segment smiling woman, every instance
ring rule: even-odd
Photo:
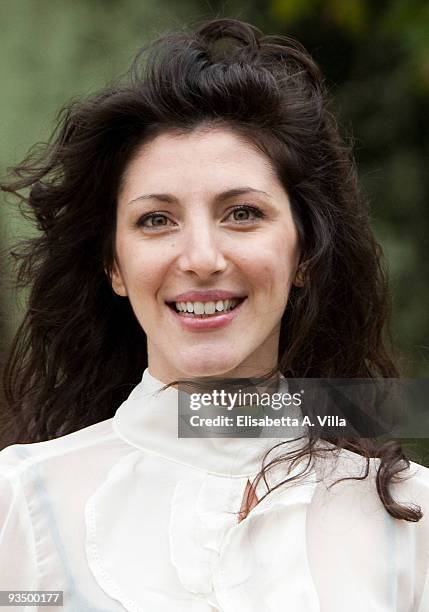
[[[118,199],[115,259],[112,271],[112,287],[118,295],[127,296],[138,320],[147,337],[148,360],[151,374],[166,382],[191,376],[223,375],[249,377],[276,367],[280,324],[297,271],[299,260],[298,238],[287,194],[264,155],[230,130],[203,127],[185,135],[166,133],[143,145],[130,163],[124,176]],[[154,195],[160,185],[168,194]],[[197,168],[194,163],[196,157],[200,161]],[[229,314],[218,314],[226,308]]]
[[[0,590],[62,590],[68,610],[238,612],[293,610],[297,612],[424,611],[429,609],[429,470],[408,460],[397,442],[307,434],[296,438],[178,436],[179,383],[275,381],[277,390],[289,391],[297,378],[393,378],[399,376],[388,346],[389,299],[380,250],[370,228],[366,206],[359,193],[352,155],[340,138],[320,71],[304,49],[288,37],[266,36],[249,24],[220,18],[190,30],[161,36],[136,56],[129,78],[63,110],[50,143],[35,157],[30,155],[1,187],[22,199],[41,231],[14,254],[20,263],[18,283],[30,287],[28,311],[12,346],[4,380],[9,409],[4,425],[13,444],[0,452]]]

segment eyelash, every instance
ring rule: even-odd
[[[153,213],[148,213],[139,218],[136,224],[138,227],[142,227],[150,231],[154,231],[158,228],[164,229],[169,225],[151,226],[145,226],[144,222],[148,219],[156,217],[163,217],[169,219],[164,213],[158,212],[151,212]],[[238,210],[242,210],[251,211],[255,215],[257,219],[265,217],[265,214],[258,207],[249,205],[237,205],[230,211],[228,216]],[[237,223],[250,223],[255,220],[247,219],[241,221],[237,221]]]

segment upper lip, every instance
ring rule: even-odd
[[[223,300],[235,298],[243,298],[247,296],[234,292],[222,290],[212,290],[200,291],[197,290],[193,291],[189,291],[175,296],[165,301],[170,302],[181,302],[188,301],[195,302],[202,301],[200,302]]]

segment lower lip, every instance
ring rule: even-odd
[[[206,318],[200,318],[192,316],[187,316],[179,312],[177,312],[168,306],[167,307],[174,317],[176,321],[180,324],[183,329],[193,331],[218,329],[226,326],[238,315],[247,298],[246,298],[231,311],[217,315],[213,315]]]

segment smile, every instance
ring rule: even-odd
[[[209,316],[211,317],[219,315],[219,313],[225,313],[234,309],[234,308],[246,298],[233,298],[229,299],[203,302],[199,301],[173,302],[167,303],[169,307],[180,313],[194,317],[198,317],[203,318]]]
[[[230,299],[205,302],[166,302],[176,321],[180,324],[183,329],[193,331],[215,329],[228,325],[239,313],[246,297],[242,298],[234,298]]]

